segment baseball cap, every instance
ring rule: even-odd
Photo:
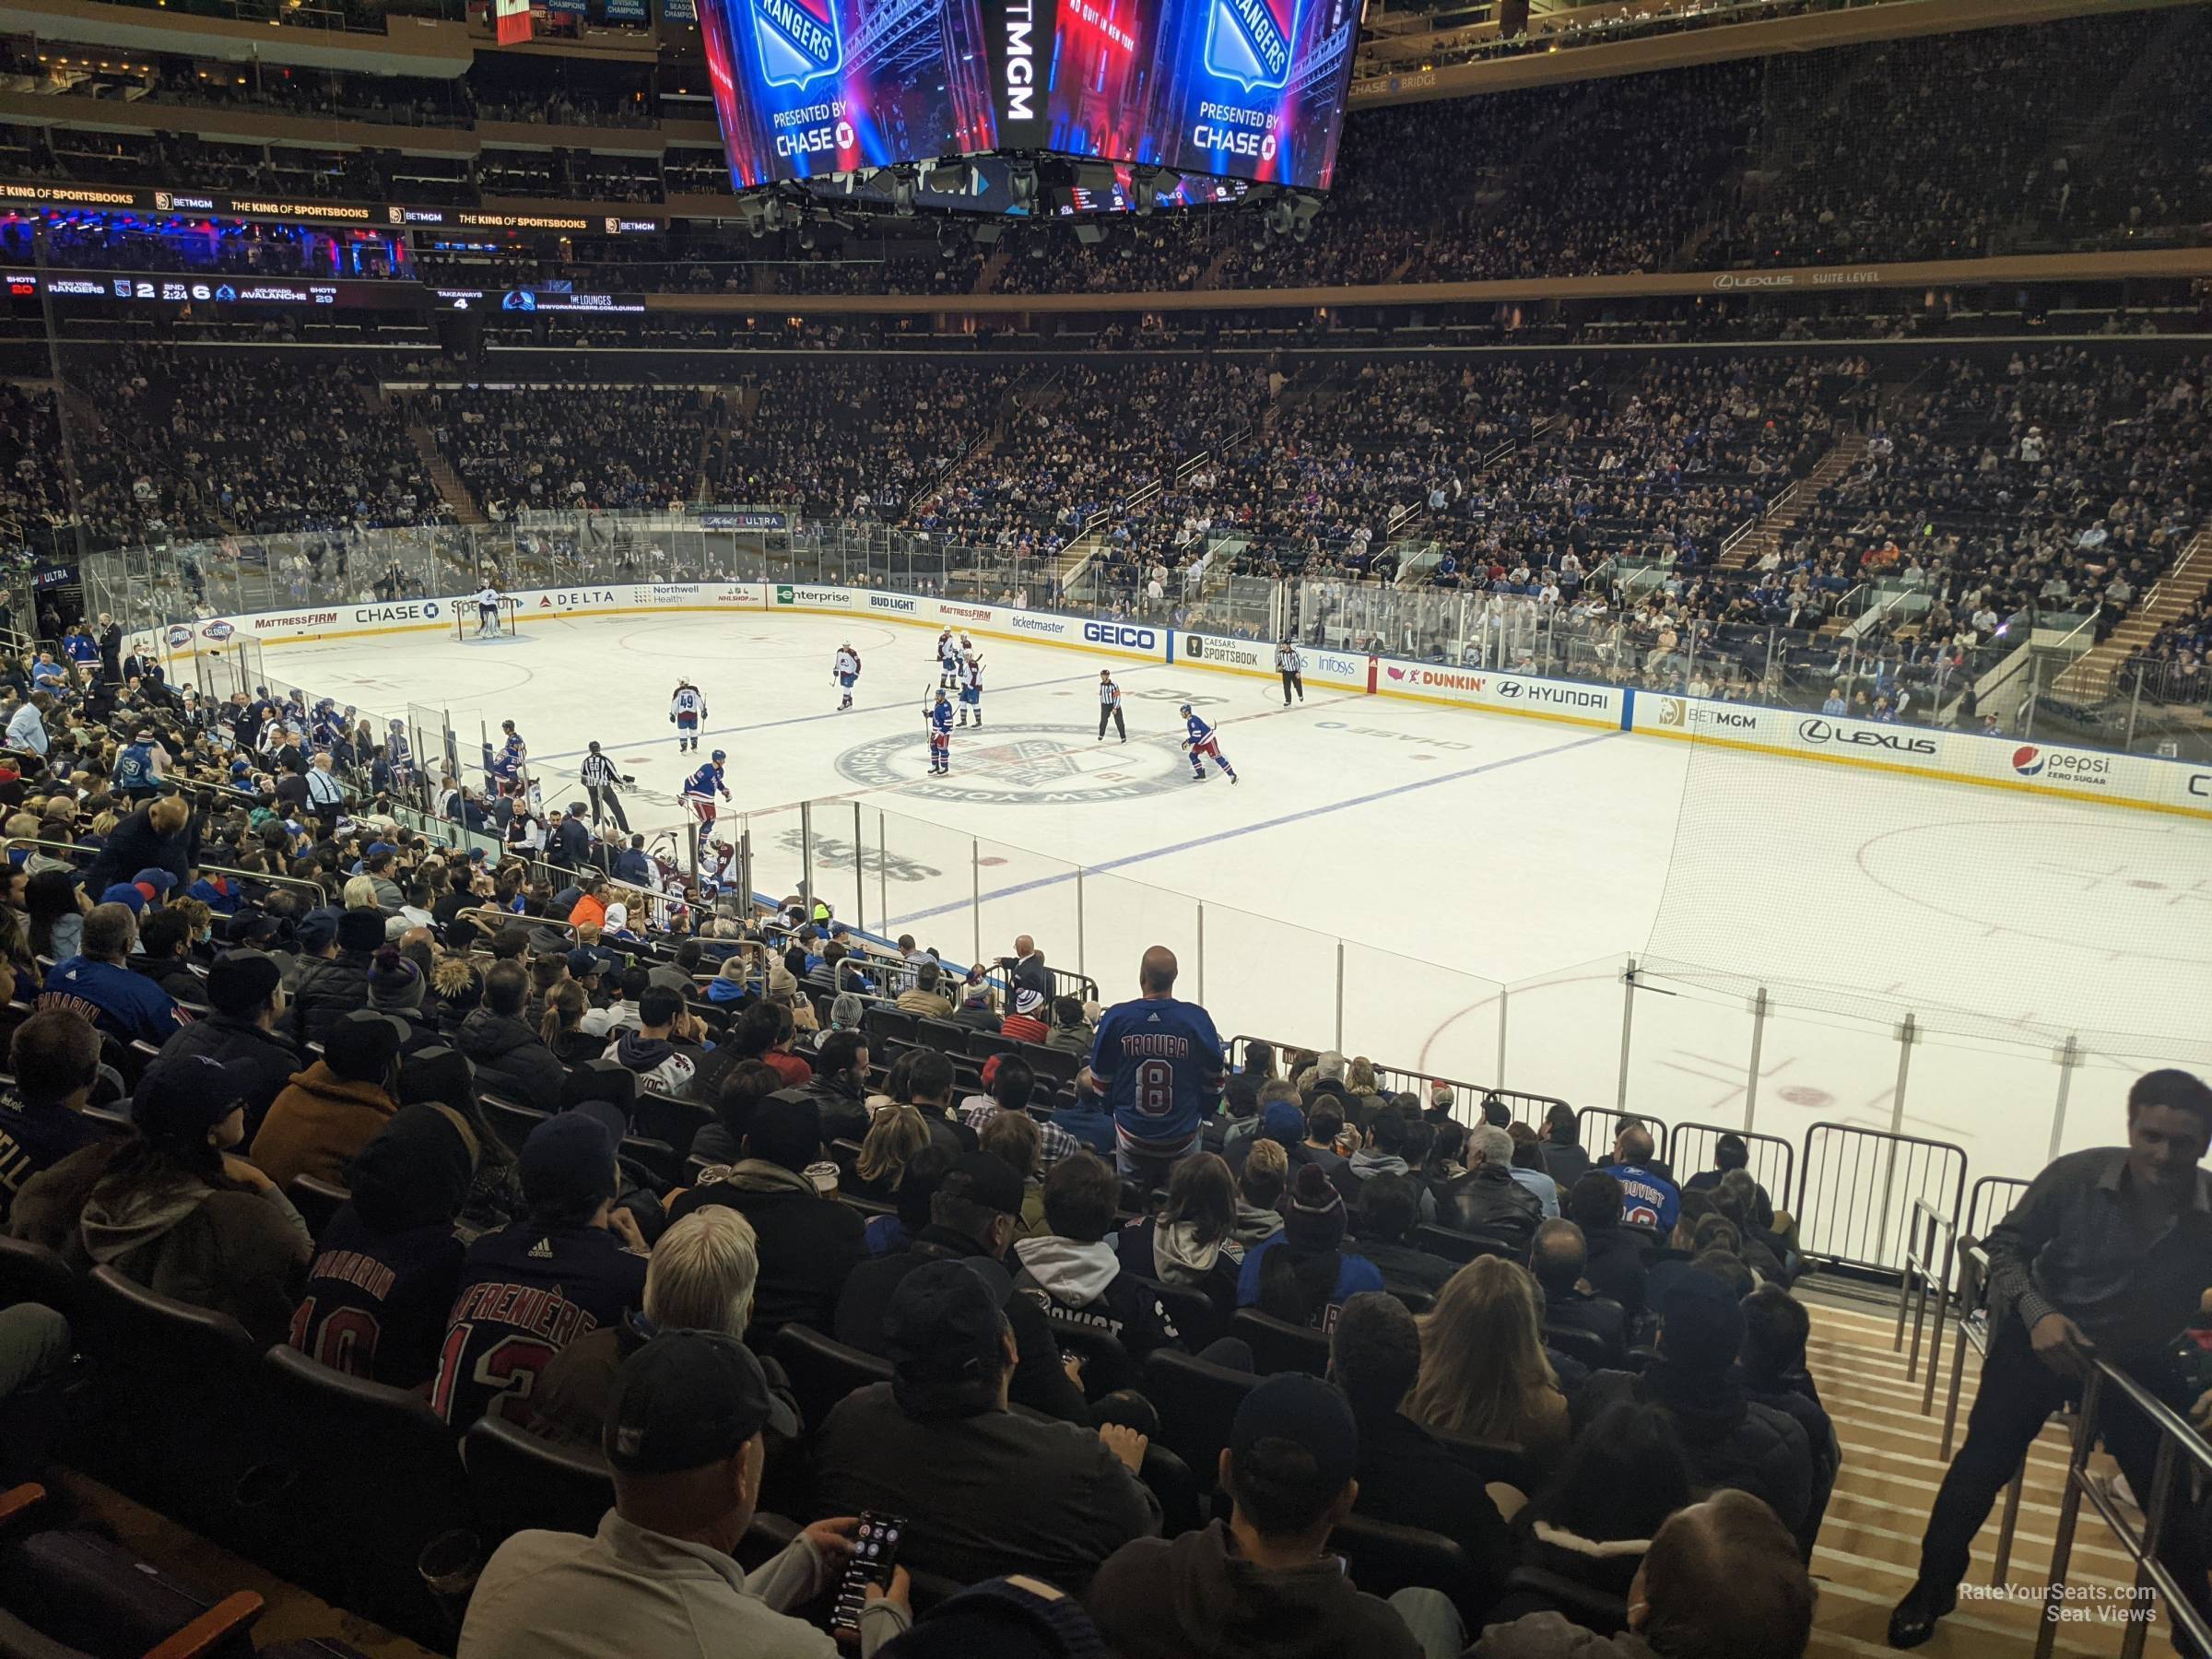
[[[300,918],[297,929],[297,939],[301,949],[311,954],[318,954],[331,946],[337,937],[339,912],[324,907],[311,912]]]
[[[771,1421],[774,1404],[761,1364],[738,1339],[715,1332],[671,1331],[654,1336],[622,1363],[610,1398],[603,1439],[605,1454],[615,1468],[629,1474],[674,1474],[699,1468],[735,1456]]]
[[[1007,1162],[992,1154],[972,1150],[959,1153],[939,1186],[939,1192],[1006,1216],[1020,1215],[1024,1200],[1024,1182]]]
[[[373,858],[382,854],[396,852],[396,848],[391,843],[381,840],[370,843],[364,851],[363,858]]]
[[[260,1008],[281,982],[282,969],[271,956],[258,950],[234,949],[219,955],[208,970],[206,990],[210,1005],[221,1013],[243,1017]]]
[[[1234,1415],[1230,1440],[1231,1453],[1243,1456],[1262,1441],[1285,1440],[1302,1447],[1314,1460],[1318,1482],[1335,1488],[1352,1478],[1358,1464],[1359,1435],[1349,1402],[1340,1390],[1316,1377],[1300,1372],[1282,1372],[1266,1377],[1247,1394]]]
[[[227,1065],[205,1054],[184,1054],[156,1064],[141,1077],[131,1106],[133,1122],[147,1136],[189,1142],[196,1141],[243,1104],[253,1081],[251,1066]]]
[[[147,898],[145,892],[133,883],[118,883],[108,888],[100,894],[99,903],[122,903],[136,913],[143,910]]]
[[[176,878],[171,871],[159,867],[141,868],[132,878],[132,885],[149,886],[165,894],[176,886]]]
[[[565,959],[568,970],[571,976],[580,979],[597,973],[601,966],[599,955],[588,947],[577,947],[566,951]]]
[[[1303,1111],[1295,1101],[1277,1100],[1270,1102],[1263,1111],[1260,1124],[1260,1135],[1289,1147],[1300,1144],[1305,1138],[1307,1124]]]
[[[548,1120],[531,1130],[518,1156],[518,1172],[526,1203],[535,1210],[611,1198],[616,1194],[615,1142],[595,1117],[571,1111]]]
[[[913,1381],[955,1381],[977,1373],[999,1355],[1006,1321],[1003,1311],[1012,1282],[999,1263],[981,1256],[927,1262],[906,1275],[893,1290],[881,1327],[886,1354],[900,1377]]]

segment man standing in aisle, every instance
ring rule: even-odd
[[[1140,968],[1140,998],[1110,1007],[1099,1024],[1088,1067],[1091,1089],[1102,1096],[1115,1124],[1117,1169],[1122,1175],[1163,1186],[1176,1164],[1202,1150],[1201,1126],[1218,1109],[1226,1075],[1221,1045],[1213,1022],[1203,1007],[1173,998],[1179,962],[1171,949],[1156,945],[1145,952]]]
[[[1947,1472],[1927,1524],[1916,1583],[1890,1617],[1890,1646],[1912,1649],[1928,1641],[1955,1604],[1972,1543],[1994,1501],[2058,1406],[2075,1396],[2100,1360],[2133,1374],[2155,1391],[2171,1371],[2164,1352],[2179,1333],[2201,1323],[2200,1298],[2212,1281],[2212,1175],[2198,1167],[2212,1141],[2212,1090],[2190,1073],[2168,1069],[2138,1077],[2127,1097],[2127,1146],[2075,1151],[2048,1165],[1986,1241],[1991,1337],[1965,1439]],[[2109,1382],[2100,1391],[2099,1422],[2104,1441],[2140,1500],[2149,1500],[2159,1437],[2150,1421]],[[2176,1500],[2164,1517],[2159,1554],[2202,1613],[2212,1616],[2206,1574],[2212,1562],[2194,1505]]]
[[[1126,727],[1122,703],[1122,689],[1112,682],[1110,671],[1101,670],[1099,691],[1100,711],[1099,740],[1103,741],[1109,723],[1114,726],[1122,742],[1126,743]]]
[[[345,806],[345,788],[333,771],[331,756],[325,751],[315,755],[306,775],[308,802],[311,810],[318,821],[323,837],[335,840]]]
[[[589,742],[587,754],[580,769],[581,780],[587,791],[594,828],[600,823],[603,807],[611,815],[618,830],[627,832],[629,828],[616,787],[620,779],[613,761],[602,754],[599,742]]]
[[[1282,681],[1285,707],[1291,705],[1293,689],[1300,702],[1303,702],[1302,661],[1300,652],[1287,635],[1279,642],[1275,654],[1275,665]]]

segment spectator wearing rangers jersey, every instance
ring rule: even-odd
[[[1126,728],[1123,707],[1121,688],[1112,682],[1110,671],[1101,670],[1099,689],[1100,714],[1098,739],[1103,741],[1109,723],[1114,726],[1122,742],[1126,743]]]
[[[615,1136],[589,1105],[554,1117],[533,1130],[519,1154],[518,1171],[528,1212],[524,1218],[482,1237],[468,1246],[430,1396],[431,1406],[458,1431],[496,1407],[516,1421],[526,1421],[526,1403],[538,1373],[567,1341],[616,1321],[641,1302],[646,1260],[632,1219],[611,1206],[618,1188]]]
[[[1225,1077],[1221,1045],[1211,1018],[1198,1006],[1175,1000],[1173,989],[1179,968],[1173,951],[1159,945],[1147,949],[1140,966],[1140,998],[1108,1008],[1099,1025],[1088,1065],[1093,1089],[1103,1096],[1115,1124],[1117,1166],[1121,1174],[1164,1185],[1175,1163],[1202,1150],[1201,1127],[1218,1107]]]
[[[1282,681],[1285,707],[1289,706],[1295,689],[1299,702],[1303,700],[1302,673],[1302,658],[1295,646],[1287,637],[1279,642],[1275,654],[1275,665]]]
[[[603,808],[611,816],[618,831],[627,832],[629,827],[617,788],[620,776],[612,759],[602,753],[600,744],[594,739],[589,743],[587,754],[580,767],[580,779],[586,790],[594,829],[600,824]]]
[[[861,672],[861,661],[859,655],[848,642],[841,645],[833,661],[833,677],[842,689],[842,700],[840,706],[841,712],[853,707],[853,691]]]
[[[289,1345],[329,1369],[412,1390],[433,1377],[465,1253],[453,1227],[470,1188],[477,1159],[477,1139],[459,1112],[441,1104],[417,1104],[403,1108],[351,1163],[347,1172],[351,1195],[325,1227],[290,1329]]]
[[[677,725],[679,735],[679,753],[697,749],[700,726],[707,713],[703,694],[688,680],[680,680],[672,697],[670,714],[671,724]]]
[[[1054,1163],[1043,1182],[1043,1209],[1049,1235],[1014,1241],[1015,1289],[1041,1301],[1049,1315],[1113,1335],[1128,1359],[1139,1360],[1155,1347],[1178,1344],[1182,1336],[1156,1289],[1124,1269],[1114,1241],[1122,1182],[1111,1165],[1086,1150]],[[1085,1392],[1093,1398],[1134,1380],[1094,1375],[1086,1366]]]

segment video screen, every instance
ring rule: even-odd
[[[700,0],[700,19],[718,120],[734,182],[740,189],[995,147],[997,140],[984,48],[982,0]]]
[[[1299,188],[1325,188],[1331,181],[1359,20],[1355,0],[1060,0],[1045,147],[1060,152]]]

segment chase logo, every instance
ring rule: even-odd
[[[2024,777],[2034,777],[2042,772],[2045,766],[2045,760],[2041,751],[2033,746],[2023,746],[2016,749],[2011,759],[2012,766],[2018,774]]]
[[[1297,18],[1297,0],[1213,0],[1204,65],[1209,73],[1238,83],[1247,93],[1261,89],[1280,89],[1288,84]]]
[[[771,87],[804,88],[816,80],[836,74],[842,68],[842,46],[832,0],[749,0],[764,82]]]

